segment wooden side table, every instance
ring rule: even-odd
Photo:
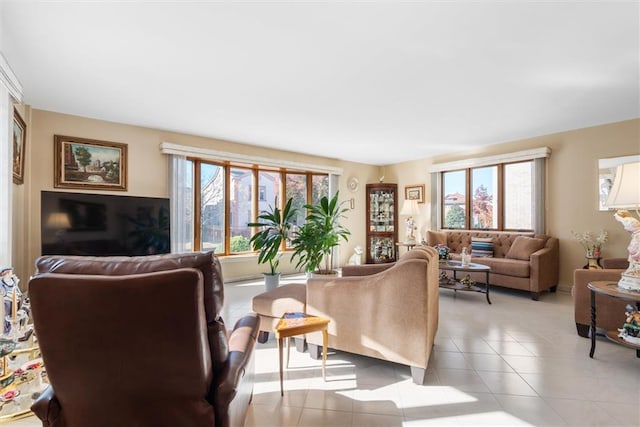
[[[640,293],[625,290],[619,288],[617,282],[603,281],[593,281],[586,286],[590,289],[591,321],[590,333],[591,335],[591,347],[589,355],[592,359],[595,351],[596,341],[596,295],[597,293],[632,302],[635,302],[637,310],[640,310]],[[612,341],[630,348],[636,349],[636,355],[640,359],[640,346],[623,340],[618,336],[618,330],[606,331],[606,337]]]
[[[281,396],[284,396],[283,387],[283,339],[287,337],[287,368],[289,364],[289,338],[295,336],[317,331],[321,331],[323,335],[322,370],[323,380],[326,380],[326,370],[325,370],[328,341],[328,334],[327,329],[330,319],[317,316],[308,315],[304,313],[297,312],[293,313],[285,313],[275,327],[275,335],[277,339],[279,355],[279,366],[280,380]]]

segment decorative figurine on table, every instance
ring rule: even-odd
[[[614,218],[622,224],[624,229],[631,234],[631,240],[628,247],[629,257],[628,256],[629,265],[626,271],[622,273],[622,277],[618,284],[619,288],[640,292],[640,221],[634,217],[626,210],[619,210],[614,214]]]
[[[413,243],[415,242],[415,238],[414,231],[418,229],[417,228],[415,221],[412,216],[409,216],[406,220],[406,243]]]
[[[354,254],[349,258],[348,265],[361,265],[362,261],[361,258],[363,251],[361,246],[356,246],[354,249]]]
[[[469,266],[469,265],[471,261],[471,254],[468,254],[467,252],[467,248],[465,247],[462,248],[461,257],[461,265],[464,267]]]
[[[439,260],[446,260],[450,259],[450,248],[442,244],[439,244],[434,247],[437,251],[439,256]]]
[[[617,330],[620,332],[618,336],[625,341],[638,345],[640,345],[640,311],[636,310],[632,305],[626,305],[627,312],[625,313],[627,316],[623,328]]]
[[[25,327],[29,316],[29,307],[23,300],[22,293],[18,285],[19,279],[14,273],[13,267],[4,267],[0,269],[0,295],[3,299],[4,319],[3,335],[16,339],[20,338],[19,330],[21,325]]]

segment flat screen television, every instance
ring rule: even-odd
[[[170,204],[168,198],[141,197],[63,192],[41,191],[41,253],[45,255],[136,256],[166,253],[170,253]]]

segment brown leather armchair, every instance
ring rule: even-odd
[[[602,259],[602,269],[575,269],[574,274],[574,285],[572,293],[574,302],[574,316],[577,332],[581,337],[589,337],[589,330],[591,322],[591,314],[590,291],[587,286],[592,281],[607,281],[616,282],[620,280],[622,274],[628,266],[628,261],[623,258]],[[614,330],[623,326],[626,317],[625,308],[628,302],[601,294],[596,294],[596,315],[597,327],[607,330]]]
[[[31,407],[46,426],[107,426],[124,425],[185,426],[242,426],[253,391],[253,351],[257,335],[258,319],[254,313],[240,319],[229,336],[220,314],[223,303],[223,282],[219,262],[212,252],[139,257],[96,257],[44,256],[36,261],[36,273],[28,283],[35,329],[51,385]]]

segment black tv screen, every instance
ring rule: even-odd
[[[76,255],[109,256],[122,255],[131,256],[170,253],[170,206],[168,198],[139,197],[62,192],[41,191],[41,254],[46,255]]]

